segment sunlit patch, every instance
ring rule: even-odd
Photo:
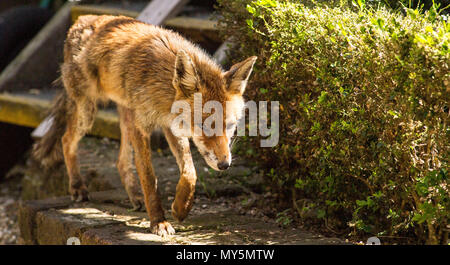
[[[164,242],[169,240],[171,238],[167,237],[165,238],[154,234],[148,233],[144,233],[127,231],[125,235],[126,235],[127,238],[134,240],[148,242]]]

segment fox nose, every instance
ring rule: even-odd
[[[229,168],[230,164],[226,161],[223,161],[218,163],[218,168],[221,170],[225,170]]]

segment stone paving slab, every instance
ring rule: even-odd
[[[205,208],[203,203],[194,207],[189,217],[181,224],[174,221],[168,212],[169,220],[177,231],[176,235],[164,238],[150,233],[148,228],[150,224],[145,212],[130,212],[127,207],[121,206],[127,195],[121,190],[107,191],[92,193],[90,202],[80,203],[71,203],[68,197],[34,201],[27,201],[20,203],[19,220],[23,242],[27,244],[66,244],[68,238],[73,237],[79,238],[82,244],[96,245],[129,244],[137,245],[168,244],[316,244],[345,244],[342,240],[334,238],[327,238],[308,232],[297,229],[282,229],[273,222],[267,222],[255,217],[241,215],[237,210],[220,205],[216,205],[212,202]]]

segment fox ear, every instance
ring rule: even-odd
[[[249,77],[252,71],[255,62],[257,58],[256,56],[252,56],[243,61],[232,66],[229,71],[225,72],[224,74],[228,87],[228,91],[243,94]]]
[[[197,75],[194,64],[188,54],[182,50],[179,50],[176,56],[175,67],[173,81],[173,86],[187,98],[191,96],[192,94],[196,92],[197,88],[197,79],[198,81]]]

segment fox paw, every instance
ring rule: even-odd
[[[128,211],[134,212],[141,211],[145,211],[145,205],[144,198],[141,192],[131,192],[127,191],[128,193],[128,198],[132,206],[132,208]]]
[[[132,208],[128,211],[133,212],[141,212],[145,211],[145,204],[143,199],[139,198],[132,198],[134,199],[130,199],[132,206]]]
[[[183,208],[181,207],[177,207],[175,203],[172,203],[171,208],[172,215],[177,221],[182,222],[187,216],[189,212],[191,207]]]
[[[76,188],[72,188],[70,192],[71,194],[71,200],[75,202],[79,202],[88,201],[88,193],[89,195],[87,188],[83,186],[83,187]]]
[[[159,222],[154,225],[151,226],[151,229],[152,233],[156,234],[162,237],[166,237],[166,236],[175,234],[175,230],[174,229],[170,223],[166,221],[161,221],[163,222]]]

